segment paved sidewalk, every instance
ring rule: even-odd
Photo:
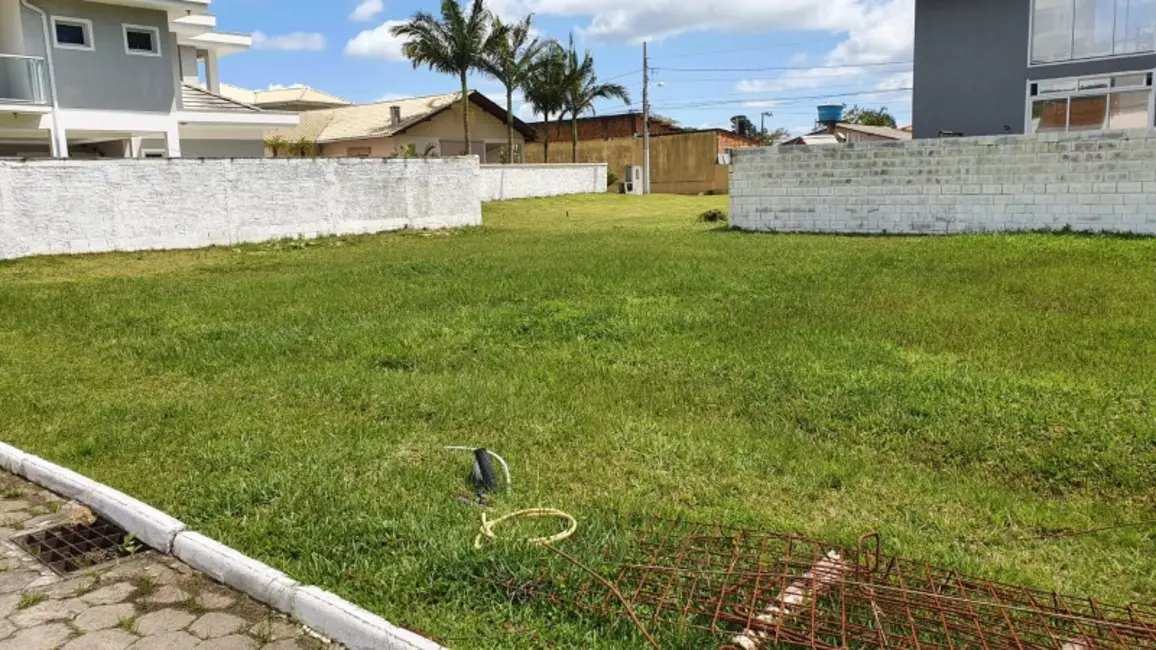
[[[13,543],[13,538],[86,515],[87,511],[13,475],[0,471],[0,650],[340,650],[338,645],[327,644],[307,634],[305,629],[267,607],[213,581],[175,559],[148,551],[61,577]]]

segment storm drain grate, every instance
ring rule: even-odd
[[[15,543],[57,573],[63,575],[82,570],[145,550],[145,546],[114,523],[98,517],[92,524],[64,525],[39,531],[13,539]]]

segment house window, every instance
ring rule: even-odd
[[[1150,52],[1156,51],[1156,0],[1033,0],[1032,10],[1031,59],[1032,64],[1047,63]]]
[[[1106,76],[1035,81],[1029,85],[1029,132],[1036,133],[1115,129],[1145,128],[1156,124],[1154,117],[1153,72]]]
[[[372,153],[371,147],[347,147],[347,157],[367,158],[371,157]]]
[[[131,55],[152,56],[161,56],[159,28],[125,24],[123,27],[126,53]]]
[[[94,50],[92,34],[92,22],[85,19],[52,16],[54,46],[61,49]]]

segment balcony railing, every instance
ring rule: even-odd
[[[4,54],[0,54],[0,104],[45,104],[49,102],[46,77],[46,66],[43,58]]]

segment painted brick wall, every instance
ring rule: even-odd
[[[407,228],[425,229],[481,225],[481,174],[476,157],[402,160],[313,159],[203,160],[0,161],[0,259],[46,254],[205,247],[301,236],[368,233]]]
[[[1156,130],[933,139],[894,143],[869,143],[747,149],[734,151],[730,187],[732,227],[749,230],[854,233],[904,233],[937,234],[1071,228],[1080,231],[1105,231],[1156,234]]]
[[[608,165],[604,163],[586,164],[550,164],[482,165],[481,201],[493,201],[590,193],[605,193],[607,189]]]

